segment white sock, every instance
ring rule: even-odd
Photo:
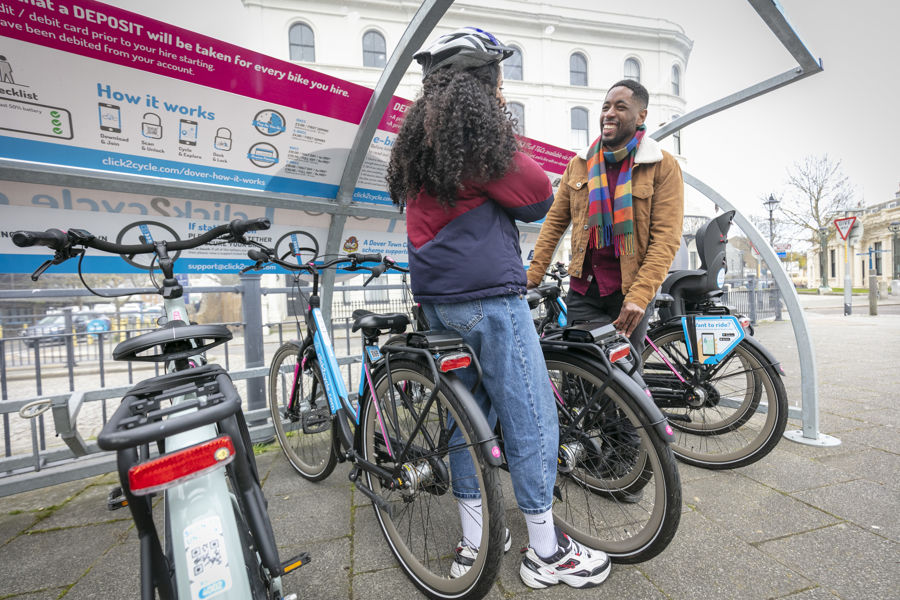
[[[537,514],[524,514],[529,537],[529,544],[540,558],[550,557],[557,552],[557,537],[551,509],[543,513]]]
[[[458,499],[458,504],[462,528],[463,542],[472,549],[477,550],[480,545],[480,541],[482,538],[482,501],[480,497],[473,499]]]

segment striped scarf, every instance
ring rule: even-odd
[[[645,133],[645,126],[641,125],[626,146],[613,152],[603,151],[601,156],[602,136],[597,138],[589,149],[587,158],[589,201],[589,247],[598,249],[614,244],[616,256],[634,254],[634,230],[632,200],[632,172],[636,151]],[[605,165],[607,161],[613,164],[625,161],[618,177],[614,198],[610,199],[608,180]]]

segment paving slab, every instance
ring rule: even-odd
[[[716,477],[691,481],[684,488],[685,502],[689,503],[706,518],[732,531],[735,536],[747,542],[757,542],[811,530],[836,523],[839,519],[769,487],[737,475],[723,473]]]
[[[742,475],[783,492],[792,492],[855,479],[855,475],[830,467],[810,458],[800,456],[777,447],[768,456],[761,460],[748,466],[735,469],[734,473]]]
[[[761,544],[759,549],[810,580],[818,582],[821,587],[831,591],[842,599],[896,600],[900,586],[900,575],[898,571],[898,544],[867,532],[851,524],[840,524],[811,532]]]
[[[118,541],[121,531],[115,522],[81,527],[74,527],[18,536],[0,548],[0,593],[8,595],[70,585],[82,577],[105,552]]]
[[[900,541],[900,520],[898,520],[898,507],[900,507],[900,491],[865,480],[856,480],[792,494],[794,497],[831,514],[854,523],[864,530],[870,531],[878,535],[896,541]]]
[[[730,529],[721,526],[696,511],[683,514],[677,535],[664,553],[636,567],[669,599],[706,600],[715,598],[758,600],[782,596],[811,587],[813,582],[775,560],[752,545],[737,538]]]
[[[817,458],[820,462],[830,467],[840,469],[847,472],[855,473],[860,477],[900,491],[900,455],[877,449],[868,449],[858,452],[841,454]]]

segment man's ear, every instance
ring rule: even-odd
[[[638,116],[637,125],[643,125],[647,116],[648,112],[647,109],[641,109],[639,112]]]

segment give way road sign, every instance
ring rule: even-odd
[[[846,217],[833,220],[838,232],[843,240],[846,240],[848,234],[856,220],[856,217]]]

